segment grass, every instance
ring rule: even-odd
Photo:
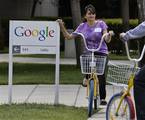
[[[125,55],[123,54],[118,54],[120,55],[110,53],[109,56],[109,60],[128,60],[128,58],[126,54]],[[137,53],[130,53],[130,56],[133,58],[138,58],[138,57]]]
[[[16,84],[54,84],[55,78],[55,65],[47,64],[30,64],[14,63],[13,83]],[[74,65],[60,65],[60,83],[63,84],[78,84],[82,82],[83,77],[79,68],[78,68]],[[0,63],[0,84],[7,84],[8,82],[8,63]]]
[[[127,56],[125,55],[119,55],[113,54],[109,54],[109,59],[112,60],[128,60]]]
[[[14,104],[12,105],[1,105],[0,108],[0,120],[86,120],[87,118],[87,112],[86,108],[81,108],[71,107],[60,105],[56,106],[41,104],[17,104],[19,105]]]
[[[55,65],[45,64],[25,64],[15,63],[14,66],[13,83],[16,84],[54,84],[55,78]],[[82,81],[83,77],[79,68],[75,68],[77,67],[74,65],[60,65],[60,84],[80,84]],[[0,84],[8,84],[8,63],[0,63]],[[110,53],[109,55],[109,59],[112,60],[128,60],[126,55],[118,55]],[[17,56],[30,57],[45,58],[52,57],[56,57],[53,55],[19,55]],[[137,52],[135,52],[131,54],[133,57],[137,58],[136,53]],[[61,52],[61,56],[63,59],[64,55],[64,52]]]
[[[4,49],[2,50],[0,50],[0,53],[8,53],[9,52],[9,48],[8,47],[4,47]]]

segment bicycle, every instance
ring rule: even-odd
[[[89,74],[89,79],[87,81],[87,90],[88,106],[88,117],[91,117],[93,113],[93,100],[94,102],[94,108],[96,111],[100,103],[99,90],[99,81],[97,75],[102,75],[104,72],[106,61],[106,56],[98,55],[93,54],[98,51],[100,50],[98,49],[100,49],[105,36],[109,34],[113,35],[115,33],[111,32],[109,33],[107,33],[102,36],[100,43],[97,49],[90,49],[87,47],[87,43],[86,43],[84,35],[81,33],[74,33],[77,34],[79,36],[81,36],[84,42],[85,46],[86,49],[92,53],[88,55],[84,54],[86,55],[82,55],[80,56],[81,70],[82,74]]]
[[[122,84],[120,85],[125,87],[124,88],[120,93],[117,93],[111,97],[108,103],[106,110],[106,120],[135,120],[135,109],[133,101],[131,97],[131,92],[130,92],[133,87],[134,78],[136,73],[138,72],[139,68],[137,64],[143,57],[145,50],[145,44],[141,54],[141,55],[138,59],[134,59],[130,57],[129,49],[128,46],[127,42],[125,42],[125,46],[127,54],[127,56],[129,60],[134,62],[134,64],[133,66],[129,65],[125,65],[111,66],[110,67],[108,70],[107,82],[108,80],[112,85],[112,83],[118,84]],[[109,79],[111,80],[109,81],[108,79]]]

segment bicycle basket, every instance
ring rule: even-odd
[[[138,68],[134,68],[133,65],[125,64],[127,65],[123,64],[117,64],[119,65],[111,64],[111,62],[108,66],[110,67],[108,67],[107,82],[112,84],[116,83],[114,84],[126,84],[124,85],[128,84],[128,81],[131,74],[134,73],[134,74],[140,69]]]
[[[91,64],[92,60],[91,55],[82,55],[80,56],[81,70],[83,74],[91,74]],[[106,61],[106,56],[95,55],[94,59],[95,67],[95,71],[98,75],[102,75],[104,72]]]

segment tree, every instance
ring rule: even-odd
[[[3,33],[1,19],[0,22],[0,50],[3,50],[4,48],[4,33]]]
[[[121,12],[122,18],[123,30],[121,31],[127,31],[129,28],[129,0],[121,0]],[[122,42],[123,47],[122,45],[123,53],[124,55],[125,53],[125,48],[123,43]]]
[[[121,0],[121,6],[122,20],[123,26],[124,26],[123,30],[126,31],[129,29],[129,0]]]
[[[34,17],[36,8],[37,3],[42,4],[42,1],[44,0],[33,0],[32,10],[31,13],[31,17]]]
[[[81,13],[80,4],[80,0],[70,0],[71,8],[73,23],[73,28],[75,28],[80,24],[81,20]],[[80,58],[81,50],[82,46],[81,48],[82,44],[81,46],[81,40],[76,40],[79,38],[75,39],[76,53],[77,62],[77,66],[80,66]]]
[[[139,22],[141,22],[145,20],[145,0],[137,0],[138,6],[138,12],[139,18]],[[143,39],[139,41],[139,50],[140,54],[143,48],[144,43],[145,45],[145,38],[141,38]],[[141,68],[144,64],[145,66],[145,55],[139,64],[139,65]]]
[[[31,17],[34,17],[36,8],[37,2],[40,0],[33,0],[32,10],[31,13]]]

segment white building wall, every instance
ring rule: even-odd
[[[42,3],[41,4],[37,4],[35,16],[58,16],[58,0],[42,0]]]

